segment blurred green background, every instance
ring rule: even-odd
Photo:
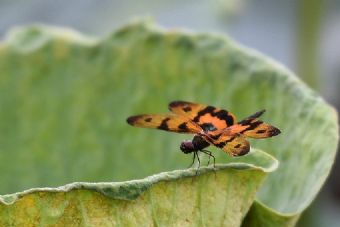
[[[340,83],[340,44],[340,1],[334,0],[325,1],[317,0],[298,0],[280,0],[276,1],[264,0],[185,0],[161,1],[149,0],[131,1],[103,0],[99,1],[89,0],[76,0],[72,1],[60,0],[56,1],[48,0],[0,0],[0,33],[1,39],[5,39],[6,32],[14,26],[36,23],[40,23],[73,28],[90,36],[98,37],[107,35],[116,28],[134,18],[149,16],[154,18],[156,22],[167,28],[184,28],[196,31],[206,31],[227,34],[246,46],[256,49],[280,62],[298,74],[307,83],[322,94],[324,98],[339,109],[340,105],[340,94],[338,90]],[[340,158],[338,157],[332,173],[318,198],[300,221],[299,226],[324,226],[331,227],[339,226],[340,220],[340,180]]]

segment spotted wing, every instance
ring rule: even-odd
[[[203,137],[206,141],[217,147],[221,149],[225,152],[232,156],[240,156],[244,155],[248,153],[250,149],[250,145],[245,136],[241,134],[231,134],[222,130],[206,133]]]
[[[127,120],[128,123],[133,126],[147,128],[153,128],[162,130],[175,132],[180,133],[191,133],[193,134],[198,133],[203,130],[196,124],[189,119],[183,116],[174,115],[168,114],[147,114],[143,115],[138,115],[129,117]]]
[[[174,113],[179,115],[186,116],[194,122],[198,124],[205,131],[213,131],[223,129],[236,123],[236,118],[233,114],[226,110],[221,109],[210,106],[183,101],[174,101],[169,104],[169,110]]]
[[[227,129],[233,134],[238,133],[239,133],[252,138],[258,138],[258,139],[262,138],[266,138],[270,137],[275,136],[281,133],[281,131],[277,128],[260,120],[256,119],[265,112],[263,110],[256,113],[245,119]]]

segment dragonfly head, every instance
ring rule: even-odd
[[[193,141],[187,140],[186,140],[182,142],[180,146],[181,151],[186,154],[191,153],[191,152],[196,151],[196,150],[192,142]]]

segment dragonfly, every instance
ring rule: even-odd
[[[208,166],[210,161],[210,157],[212,157],[215,165],[215,158],[211,151],[205,149],[212,145],[222,150],[232,156],[242,156],[247,154],[250,149],[250,144],[246,137],[260,139],[272,137],[282,133],[279,129],[258,119],[266,110],[262,110],[257,112],[238,122],[236,118],[232,113],[227,110],[214,107],[214,106],[184,101],[173,101],[167,106],[172,113],[158,114],[144,114],[132,116],[127,119],[127,123],[133,126],[145,128],[150,128],[179,133],[194,134],[193,140],[184,140],[180,145],[180,149],[183,153],[188,154],[193,153],[192,167],[197,157],[199,169],[200,163],[199,152],[206,153],[209,157]]]

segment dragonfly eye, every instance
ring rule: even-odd
[[[181,151],[186,154],[189,153],[190,153],[195,150],[193,143],[190,141],[183,141],[180,146]]]

